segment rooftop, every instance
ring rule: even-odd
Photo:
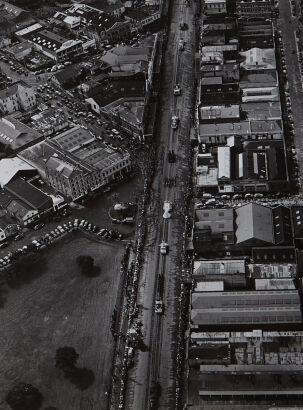
[[[200,115],[200,119],[203,120],[228,119],[233,119],[240,118],[240,106],[238,105],[231,105],[229,106],[219,105],[217,106],[204,106],[199,108]]]
[[[0,120],[0,141],[6,145],[9,145],[12,149],[17,150],[30,143],[34,143],[34,142],[42,137],[42,134],[41,134],[33,128],[29,127],[16,119],[12,118],[6,119],[5,117]]]
[[[195,260],[194,265],[193,276],[215,275],[220,274],[223,276],[226,274],[237,274],[246,272],[245,261],[244,259],[228,259],[224,260]]]
[[[273,244],[274,242],[273,224],[272,217],[272,212],[271,208],[255,203],[249,203],[236,208],[236,222],[237,226],[236,233],[236,241],[238,244],[243,243],[250,240],[263,242]]]
[[[5,158],[0,160],[0,186],[2,187],[12,180],[13,177],[20,171],[35,171],[35,169],[30,165],[28,163],[17,157],[12,157],[14,158]]]

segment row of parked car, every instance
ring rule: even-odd
[[[122,240],[123,236],[122,234],[114,230],[104,229],[106,228],[100,228],[86,220],[80,220],[76,218],[72,221],[67,222],[62,225],[58,225],[56,228],[37,239],[33,240],[29,245],[25,245],[21,248],[17,249],[16,251],[10,252],[0,260],[0,268],[6,267],[8,265],[21,254],[25,254],[31,251],[35,251],[45,247],[56,239],[68,232],[76,230],[81,229],[94,233],[100,238],[112,240]]]

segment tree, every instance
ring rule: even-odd
[[[43,399],[42,395],[37,388],[33,387],[32,385],[23,383],[19,383],[10,390],[7,394],[5,398],[6,401],[12,410],[37,410],[41,407]]]
[[[77,257],[76,261],[78,265],[81,269],[83,275],[89,276],[91,277],[96,276],[100,273],[100,269],[99,267],[94,265],[94,260],[91,256],[87,255],[81,255]]]
[[[79,357],[79,355],[73,347],[65,346],[66,347],[58,348],[56,351],[56,358],[55,356],[56,364],[56,368],[63,370],[65,374],[67,374],[74,371],[75,370],[75,366]]]

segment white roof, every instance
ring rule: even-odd
[[[5,185],[10,182],[11,179],[15,176],[18,171],[27,170],[32,170],[36,169],[34,168],[26,162],[21,159],[17,157],[13,158],[1,159],[0,162],[0,185],[2,189],[4,185]]]
[[[202,281],[197,283],[195,288],[194,291],[195,292],[204,292],[223,291],[224,289],[224,281],[222,280],[220,281]]]
[[[227,146],[219,146],[218,149],[218,178],[225,178],[230,179],[231,175],[231,148]]]
[[[291,290],[296,289],[295,284],[293,279],[287,278],[271,278],[269,279],[255,279],[255,289],[258,290],[282,290],[280,289]]]
[[[20,30],[15,33],[18,36],[22,36],[38,29],[42,28],[42,25],[38,23],[36,23],[30,26]]]

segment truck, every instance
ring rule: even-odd
[[[156,299],[155,306],[155,313],[157,314],[161,314],[159,315],[163,314],[163,301],[159,299],[157,301]]]
[[[178,127],[179,118],[175,115],[173,115],[171,121],[171,125],[172,129],[177,129]]]

